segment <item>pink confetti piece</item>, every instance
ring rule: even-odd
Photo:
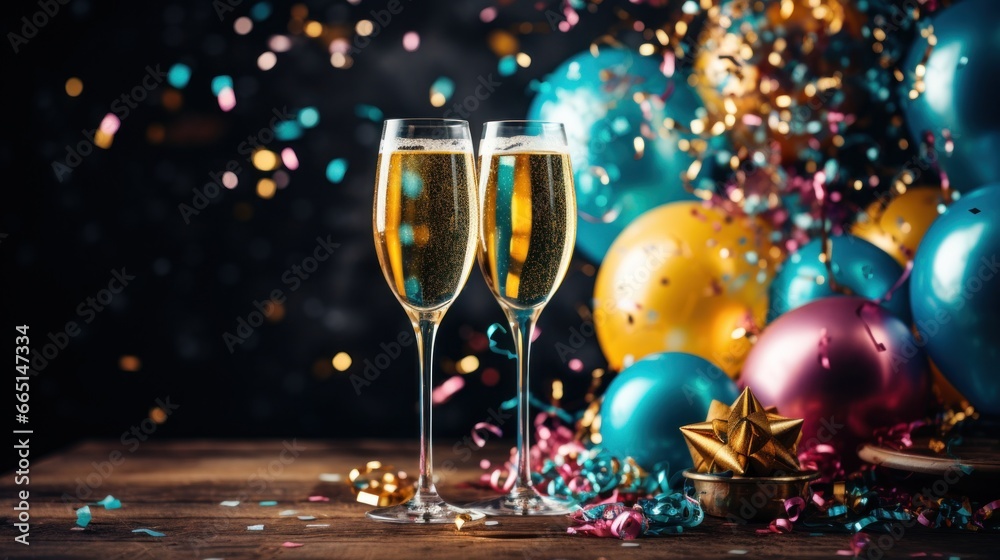
[[[463,377],[456,375],[446,380],[432,391],[432,403],[436,405],[441,404],[448,401],[451,397],[465,386],[465,381]]]
[[[480,422],[474,425],[471,435],[473,440],[477,447],[481,448],[485,446],[486,440],[479,432],[482,430],[492,433],[498,437],[502,437],[502,430],[498,426],[485,422]]]
[[[403,46],[406,51],[411,52],[418,50],[420,43],[420,37],[418,33],[414,31],[411,31],[404,34],[403,39]]]
[[[282,546],[286,548],[298,548],[304,546],[304,544],[302,543],[297,543],[289,541],[285,541]]]
[[[106,134],[113,135],[118,131],[121,123],[119,117],[112,113],[108,113],[102,120],[99,126],[99,129]]]
[[[319,495],[315,495],[313,496],[309,496],[308,501],[311,502],[329,502],[330,498],[325,496]]]

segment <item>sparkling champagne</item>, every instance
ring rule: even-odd
[[[488,161],[488,168],[484,168],[481,183],[482,224],[478,255],[488,285],[499,300],[509,306],[525,309],[544,305],[559,286],[566,272],[572,253],[576,230],[576,206],[570,159],[566,153],[542,151],[508,152],[484,154]]]
[[[374,213],[373,217],[376,249],[381,266],[389,285],[404,307],[419,310],[431,310],[445,306],[451,302],[466,282],[473,262],[477,229],[475,178],[473,156],[470,152],[414,150],[401,149],[378,155]]]

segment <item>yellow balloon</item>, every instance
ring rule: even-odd
[[[716,364],[732,377],[737,376],[751,343],[746,336],[749,327],[764,325],[767,307],[767,289],[783,252],[770,241],[770,231],[765,223],[752,217],[730,215],[718,208],[708,208],[697,202],[676,202],[653,209],[640,216],[621,233],[610,248],[597,275],[594,297],[594,320],[598,341],[611,367],[620,370],[633,361],[656,352],[679,351],[700,356]]]
[[[917,187],[910,189],[888,202],[884,207],[881,201],[873,202],[852,228],[851,233],[876,245],[892,256],[901,264],[905,266],[913,257],[919,244],[930,225],[939,215],[938,209],[942,202],[940,189],[933,187]]]

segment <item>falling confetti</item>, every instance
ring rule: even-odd
[[[448,401],[451,397],[465,386],[465,379],[457,375],[449,378],[437,387],[432,390],[432,404],[441,404]]]
[[[329,181],[334,184],[338,184],[343,180],[348,168],[348,163],[346,159],[342,158],[336,158],[329,163],[326,169],[326,176]]]
[[[435,107],[443,107],[453,95],[455,87],[454,81],[447,77],[442,76],[436,79],[431,86],[430,91],[430,104]]]
[[[167,80],[170,85],[178,89],[183,89],[188,83],[191,77],[191,68],[182,63],[175,63],[169,70],[167,76]]]

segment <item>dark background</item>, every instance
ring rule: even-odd
[[[151,437],[416,437],[417,357],[412,345],[359,395],[349,379],[410,325],[384,281],[375,257],[369,220],[380,124],[357,114],[358,103],[379,107],[386,117],[442,116],[447,107],[473,94],[482,75],[502,83],[469,117],[475,138],[487,120],[524,117],[531,98],[530,84],[610,30],[625,43],[638,44],[641,34],[617,30],[623,8],[652,24],[669,19],[671,11],[609,0],[598,6],[568,33],[552,32],[545,14],[561,2],[402,1],[403,9],[344,70],[332,67],[326,43],[289,30],[291,3],[271,2],[271,14],[244,36],[234,32],[234,22],[257,3],[246,0],[220,17],[211,2],[99,2],[71,0],[14,54],[9,42],[3,46],[6,107],[0,159],[4,180],[0,220],[5,348],[13,347],[14,325],[30,324],[31,347],[36,354],[73,319],[82,328],[31,380],[30,422],[35,450],[48,451],[83,438],[117,438],[146,419],[161,398],[179,406]],[[444,321],[438,337],[436,384],[454,373],[453,361],[476,354],[481,367],[465,376],[466,387],[435,411],[435,434],[445,439],[458,437],[514,393],[514,363],[486,350],[484,332],[503,315],[476,270]],[[567,408],[579,408],[593,369],[605,366],[594,338],[570,357],[555,351],[582,323],[593,287],[593,265],[577,257],[563,286],[542,316],[532,359],[535,390],[547,400],[552,378],[565,380]],[[294,148],[301,165],[270,201],[255,195],[255,182],[274,173],[258,171],[237,151],[241,142],[267,125],[274,108],[294,110],[309,106],[319,109],[320,123],[296,140],[271,142],[269,149]],[[179,61],[193,68],[190,82],[180,91],[160,83],[123,121],[109,149],[96,149],[60,181],[52,166],[99,124],[116,99],[140,85],[148,65],[166,70]],[[386,1],[362,0],[358,6],[342,1],[305,1],[309,19],[352,41],[354,23],[385,7]],[[280,320],[274,316],[231,354],[222,338],[277,288],[288,294]],[[234,158],[243,167],[235,190],[223,190],[187,225],[178,209]],[[340,244],[334,255],[292,294],[281,275],[312,252],[318,235]],[[500,77],[490,37],[496,30],[509,31],[533,62],[511,76]],[[81,317],[76,307],[102,290],[120,267],[136,277],[103,312]],[[238,105],[229,113],[221,111],[209,85],[214,75],[232,75]],[[293,45],[268,72],[255,63],[274,34],[289,34]],[[19,31],[38,3],[4,4],[4,35]],[[428,88],[441,75],[455,80],[455,94],[443,109],[431,106]],[[327,163],[344,157],[350,167],[337,185],[325,178]],[[350,355],[354,362],[345,373],[331,368],[331,358],[340,351]],[[401,39],[409,30],[420,33],[420,49],[407,53]],[[73,76],[83,81],[82,95],[69,97],[64,84]],[[499,13],[493,22],[481,22],[480,10],[494,5]],[[141,364],[137,371],[122,369],[122,356],[134,356]],[[495,387],[483,381],[485,367],[500,373]],[[581,358],[583,369],[573,372],[563,358]],[[164,105],[164,94],[182,99],[173,111]]]

